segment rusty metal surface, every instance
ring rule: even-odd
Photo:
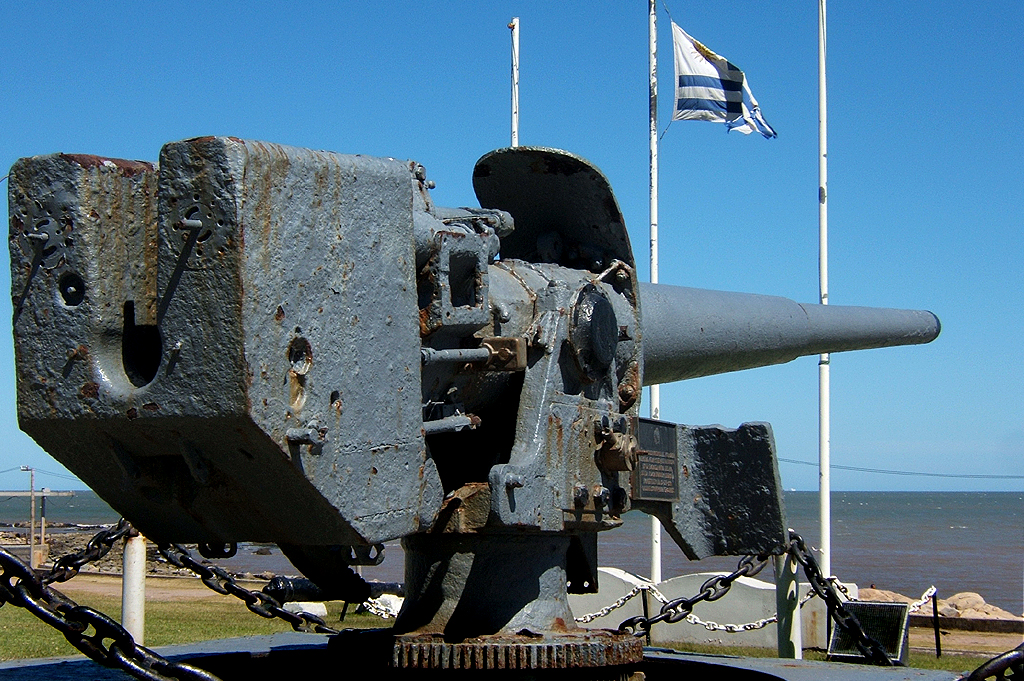
[[[28,291],[15,327],[19,374],[19,415],[23,429],[153,538],[215,542],[256,538],[287,543],[371,543],[407,534],[431,523],[441,501],[440,483],[423,445],[419,400],[419,341],[412,263],[411,171],[406,163],[332,154],[222,138],[201,138],[165,146],[158,173],[119,162],[79,164],[76,157],[44,157],[19,161],[11,179],[12,225],[14,287]],[[47,259],[31,279],[33,251],[24,233],[35,205],[56,205],[74,226],[74,240],[52,267]],[[70,305],[54,292],[64,270],[81,277],[86,291],[79,305]],[[407,237],[381,240],[379,229]],[[348,342],[334,342],[342,329]]]
[[[526,670],[610,667],[636,664],[643,659],[642,642],[635,637],[598,630],[591,630],[584,633],[537,636],[505,636],[476,638],[453,643],[436,636],[400,636],[396,638],[391,666],[410,669],[467,670]]]

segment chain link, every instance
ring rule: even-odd
[[[117,541],[136,532],[123,517],[115,527],[102,530],[91,539],[84,550],[58,559],[48,573],[40,575],[14,555],[0,548],[0,607],[6,603],[22,607],[62,633],[73,646],[104,666],[120,668],[138,678],[153,681],[218,681],[216,676],[189,665],[172,662],[135,643],[131,634],[109,616],[78,604],[48,584],[67,581],[79,573],[82,566],[106,555]],[[644,591],[650,591],[663,605],[656,617],[631,617],[620,624],[619,631],[644,636],[656,622],[688,622],[713,631],[735,632],[756,630],[778,621],[777,615],[745,624],[720,624],[700,619],[691,612],[699,602],[713,602],[725,596],[739,577],[753,577],[766,566],[771,553],[741,558],[735,571],[707,579],[695,596],[668,600],[653,584],[646,581],[601,610],[575,619],[582,624],[610,614]],[[307,612],[294,613],[284,609],[281,603],[265,592],[245,589],[226,570],[196,561],[189,550],[178,544],[161,544],[158,552],[174,566],[192,571],[212,590],[241,599],[253,613],[265,618],[281,618],[297,631],[335,634],[340,632],[327,626],[322,618]],[[849,599],[848,589],[833,577],[825,578],[801,536],[791,531],[787,551],[804,569],[812,590],[798,603],[799,608],[816,594],[826,602],[838,627],[850,634],[861,653],[874,663],[890,666],[894,664],[880,643],[866,634],[854,615],[843,606],[837,588]],[[1007,670],[1019,676],[1024,656],[1024,646],[994,659],[973,673],[970,680],[986,678],[992,674],[977,675],[991,666],[1000,679]],[[363,604],[367,611],[385,619],[395,614],[372,598]],[[909,609],[914,612],[936,595],[933,585]]]
[[[310,633],[336,634],[341,632],[328,626],[321,617],[307,612],[294,613],[283,608],[279,601],[263,591],[251,591],[239,585],[234,577],[220,567],[204,564],[196,560],[188,549],[178,544],[160,544],[157,551],[174,566],[186,569],[196,574],[207,587],[221,594],[234,596],[242,600],[251,612],[268,619],[279,618],[289,623],[295,631]]]
[[[752,576],[758,573],[767,563],[770,552],[757,556],[746,556],[740,559],[737,569],[728,575],[713,577],[704,583],[697,595],[687,598],[680,598],[665,603],[658,615],[651,617],[636,616],[623,621],[618,628],[620,632],[642,636],[646,635],[654,624],[664,621],[673,623],[685,620],[712,630],[732,632],[761,628],[777,620],[777,616],[742,625],[722,625],[712,622],[705,622],[691,613],[697,603],[717,600],[726,594],[735,580],[742,576]],[[878,641],[868,635],[854,615],[845,608],[831,579],[823,576],[816,560],[808,550],[801,536],[791,531],[789,544],[785,547],[787,553],[802,566],[813,593],[824,600],[837,626],[852,637],[854,644],[864,657],[879,665],[891,666],[895,664]],[[809,595],[801,601],[800,606],[809,599]]]
[[[932,599],[937,594],[937,589],[933,584],[924,592],[919,600],[914,602],[909,605],[909,613],[917,612],[921,607]]]
[[[622,607],[630,600],[644,591],[650,591],[661,603],[668,603],[668,599],[650,582],[641,582],[636,585],[627,593],[614,602],[595,612],[573,618],[578,623],[588,623],[594,620],[607,615],[613,611]]]
[[[56,560],[48,573],[40,578],[43,584],[50,584],[56,582],[65,582],[74,577],[79,573],[80,568],[86,564],[100,559],[107,555],[115,543],[124,538],[137,533],[127,520],[121,518],[116,526],[99,531],[87,544],[84,549],[76,553],[66,555]]]
[[[362,608],[367,612],[383,619],[387,619],[397,617],[397,613],[392,610],[378,598],[369,598],[361,604]]]
[[[585,624],[604,616],[624,606],[627,602],[641,593],[647,591],[663,604],[670,602],[653,583],[643,582],[634,586],[632,590],[612,603],[597,611],[575,618],[575,622]],[[777,614],[751,622],[742,624],[722,624],[712,621],[706,621],[691,613],[684,618],[687,623],[703,627],[709,631],[721,631],[729,633],[736,633],[761,629],[777,622],[778,618]],[[816,595],[812,589],[798,602],[798,607],[802,607]]]
[[[675,623],[685,620],[691,614],[694,607],[701,602],[711,602],[722,598],[730,589],[734,581],[740,577],[751,577],[757,574],[767,565],[770,554],[764,554],[757,556],[745,556],[740,559],[736,570],[727,575],[717,575],[705,581],[697,595],[688,598],[684,597],[668,601],[663,604],[658,615],[651,617],[636,616],[623,621],[618,628],[620,632],[642,636],[646,635],[654,624],[664,621]]]
[[[136,643],[130,633],[110,617],[90,608],[81,605],[47,584],[57,581],[66,581],[76,575],[84,564],[108,554],[114,542],[135,530],[123,518],[114,529],[104,529],[92,539],[85,550],[58,560],[49,572],[41,577],[21,559],[4,549],[0,549],[0,607],[6,603],[24,608],[41,620],[59,631],[74,647],[102,666],[122,669],[136,678],[148,681],[221,681],[215,675],[196,667],[171,661]]]
[[[867,634],[855,616],[845,608],[832,583],[822,573],[815,558],[807,549],[802,537],[790,530],[789,554],[803,567],[810,586],[816,594],[824,600],[837,626],[853,638],[853,643],[865,658],[881,666],[892,666],[896,664],[887,654],[882,644]]]
[[[777,623],[778,619],[778,614],[751,622],[742,624],[721,624],[711,621],[704,621],[692,613],[686,617],[686,621],[691,624],[701,626],[710,631],[723,631],[729,633],[736,633],[761,629],[771,624]],[[797,607],[801,608],[809,601],[817,595],[814,591],[810,590],[799,602]]]

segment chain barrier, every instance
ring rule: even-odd
[[[66,555],[56,560],[48,573],[39,579],[44,584],[50,584],[56,582],[66,582],[77,575],[81,567],[88,563],[101,559],[107,555],[117,541],[137,533],[127,520],[121,518],[115,527],[102,529],[89,541],[84,549],[78,552]]]
[[[759,630],[767,626],[778,622],[778,613],[769,617],[743,624],[721,624],[711,621],[704,621],[692,613],[686,617],[686,621],[691,624],[701,626],[710,631],[723,631],[729,633],[737,633],[747,631]],[[816,596],[815,592],[811,589],[799,602],[797,607],[801,608],[809,601]]]
[[[220,681],[214,674],[190,665],[173,662],[136,643],[130,633],[110,617],[91,608],[80,605],[48,584],[69,581],[88,563],[106,556],[116,542],[136,532],[123,517],[116,526],[99,531],[82,551],[59,558],[48,572],[40,575],[18,557],[0,548],[0,607],[7,603],[23,608],[62,633],[74,647],[103,666],[122,669],[137,678],[149,681]],[[712,602],[725,596],[739,577],[755,577],[767,564],[771,553],[741,557],[736,570],[726,575],[717,575],[704,582],[696,596],[668,600],[652,582],[641,583],[616,601],[598,611],[574,619],[583,624],[609,614],[646,590],[663,604],[658,615],[649,618],[640,616],[630,618],[621,623],[618,631],[643,637],[655,623],[687,621],[713,631],[738,632],[759,629],[778,621],[777,615],[745,624],[722,624],[702,620],[691,612],[699,602]],[[179,544],[159,545],[159,553],[174,566],[192,571],[212,590],[241,599],[250,611],[264,618],[281,618],[298,631],[337,635],[320,617],[306,612],[294,613],[283,608],[281,603],[267,593],[244,589],[226,570],[196,561],[189,550]],[[825,601],[837,626],[851,635],[860,653],[877,664],[890,666],[894,664],[880,643],[866,634],[854,615],[845,608],[837,590],[849,599],[849,591],[834,577],[825,578],[801,536],[791,531],[787,553],[802,566],[812,590],[799,601],[799,608],[816,595]],[[1024,672],[1024,644],[989,661],[967,676],[967,681],[1018,679]],[[363,605],[367,612],[386,619],[395,615],[384,605],[370,598]],[[909,608],[913,613],[937,594],[933,585]]]
[[[646,635],[654,624],[663,621],[674,623],[685,620],[712,630],[734,632],[761,628],[773,622],[771,617],[744,625],[722,625],[712,622],[705,622],[691,613],[697,603],[718,600],[728,592],[733,582],[741,576],[754,576],[767,564],[770,553],[755,556],[746,556],[741,559],[736,570],[728,575],[714,577],[705,582],[696,596],[680,598],[664,603],[659,614],[653,617],[636,616],[623,621],[618,628],[620,632],[642,636]],[[837,626],[851,636],[854,644],[864,657],[878,665],[889,666],[896,664],[887,654],[882,644],[867,634],[854,615],[845,608],[834,584],[836,580],[827,578],[822,574],[815,558],[808,550],[801,536],[791,531],[789,544],[785,547],[788,554],[802,566],[813,593],[824,601]],[[808,600],[809,596],[804,598],[800,605]]]
[[[89,543],[84,551],[59,559],[50,571],[42,576],[18,557],[4,549],[0,549],[0,607],[7,603],[24,608],[45,623],[58,630],[78,650],[101,665],[120,669],[143,681],[220,681],[218,677],[197,667],[171,661],[136,643],[130,633],[110,617],[88,607],[81,605],[47,584],[66,581],[76,575],[84,564],[107,554],[115,541],[134,530],[123,518],[115,528],[102,530]]]
[[[931,600],[937,594],[937,589],[933,584],[923,593],[920,599],[910,604],[909,605],[909,613],[917,612],[920,608]]]
[[[279,601],[263,591],[251,591],[239,585],[234,577],[220,567],[204,564],[196,560],[188,549],[178,544],[159,544],[158,549],[159,553],[174,566],[186,569],[196,574],[207,587],[221,594],[234,596],[242,600],[251,612],[268,619],[279,618],[289,623],[295,631],[309,633],[336,634],[341,632],[328,626],[321,617],[307,612],[294,613],[283,608]]]
[[[853,643],[865,658],[881,666],[893,666],[897,663],[890,658],[881,643],[867,634],[857,619],[844,605],[831,581],[823,575],[813,555],[807,549],[802,537],[791,530],[788,552],[803,568],[808,581],[813,590],[825,603],[837,627],[841,629],[853,638]]]
[[[360,605],[366,612],[384,619],[394,618],[398,615],[378,598],[369,598]]]
[[[633,634],[637,636],[645,636],[654,624],[664,621],[675,623],[685,620],[691,614],[694,607],[701,602],[712,602],[721,598],[728,593],[733,583],[740,577],[751,577],[757,574],[767,565],[770,554],[762,554],[758,556],[745,556],[740,559],[736,570],[727,575],[717,575],[705,581],[697,595],[688,598],[684,597],[664,602],[658,615],[651,617],[636,616],[623,621],[618,628],[620,632]]]
[[[644,591],[650,591],[661,603],[667,603],[668,599],[659,591],[653,583],[649,582],[643,582],[636,585],[627,593],[614,602],[595,612],[573,618],[576,623],[588,623],[594,620],[607,615],[613,611],[622,607],[629,601]]]
[[[624,606],[627,602],[646,590],[664,605],[670,600],[662,594],[653,583],[645,582],[638,584],[630,591],[612,603],[597,611],[574,618],[577,623],[585,624],[604,616]],[[722,624],[712,621],[703,620],[691,612],[683,620],[690,624],[703,627],[709,631],[723,631],[729,633],[736,633],[761,629],[778,621],[778,614],[752,622],[741,624]],[[807,593],[797,605],[801,608],[816,595],[812,590]]]

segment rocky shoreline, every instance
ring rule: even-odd
[[[961,592],[944,599],[938,598],[938,614],[940,618],[959,618],[1009,620],[1024,621],[1024,617],[1015,615],[1006,610],[985,602],[982,596],[974,592]],[[915,603],[916,599],[895,592],[878,589],[866,588],[860,588],[858,600],[870,602],[886,602]],[[922,608],[919,614],[931,615],[932,611],[930,604]]]
[[[53,534],[48,531],[46,538],[49,549],[50,561],[84,550],[95,534],[108,526],[55,525]],[[168,562],[159,554],[155,545],[147,542],[147,574],[153,576],[172,576],[193,577],[194,573],[186,569],[176,567]],[[82,572],[106,574],[120,574],[122,569],[122,558],[120,548],[115,546],[107,555],[82,567]],[[9,545],[26,545],[28,533],[15,530],[0,531],[0,544]],[[244,579],[271,579],[276,575],[270,572],[258,573],[231,573],[233,577]],[[48,562],[44,567],[48,567],[52,563]],[[203,563],[212,563],[203,559]]]

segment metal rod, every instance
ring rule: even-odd
[[[439,419],[423,422],[424,435],[431,435],[441,433],[461,431],[466,428],[475,428],[480,422],[479,418],[472,415],[458,414],[446,417]]]
[[[42,549],[46,544],[45,532],[46,528],[46,502],[48,489],[44,487],[40,502],[40,522],[39,545]]]
[[[440,350],[427,347],[422,347],[421,352],[422,364],[443,363],[485,362],[490,359],[492,352],[489,347],[484,347],[472,349],[450,349]]]
[[[826,0],[819,0],[819,29],[818,52],[819,78],[819,279],[820,301],[822,305],[828,305],[827,208],[827,103],[826,72]],[[830,354],[822,354],[819,359],[819,494],[821,569],[826,578],[832,575],[831,565],[830,450],[830,376],[829,372]]]
[[[941,658],[941,652],[940,627],[939,621],[937,589],[936,591],[932,596],[932,619],[933,623],[936,658]]]
[[[30,522],[29,545],[29,564],[32,569],[37,568],[35,547],[36,531],[35,521],[36,519],[36,505],[34,481],[34,477],[35,469],[28,466],[22,465],[21,471],[30,473],[30,489],[29,493],[30,499]]]
[[[519,144],[519,21],[519,17],[513,17],[508,26],[511,30],[512,42],[512,80],[511,103],[511,146],[516,148]]]
[[[126,538],[123,551],[121,623],[138,644],[144,644],[146,552],[146,540],[142,535],[134,533]]]
[[[658,146],[657,123],[657,24],[656,0],[649,0],[649,137],[650,173],[650,283],[658,283]],[[660,521],[652,515],[651,520],[651,581],[658,585],[662,580],[661,541],[661,528]],[[660,386],[653,384],[650,388],[650,418],[660,419]]]

